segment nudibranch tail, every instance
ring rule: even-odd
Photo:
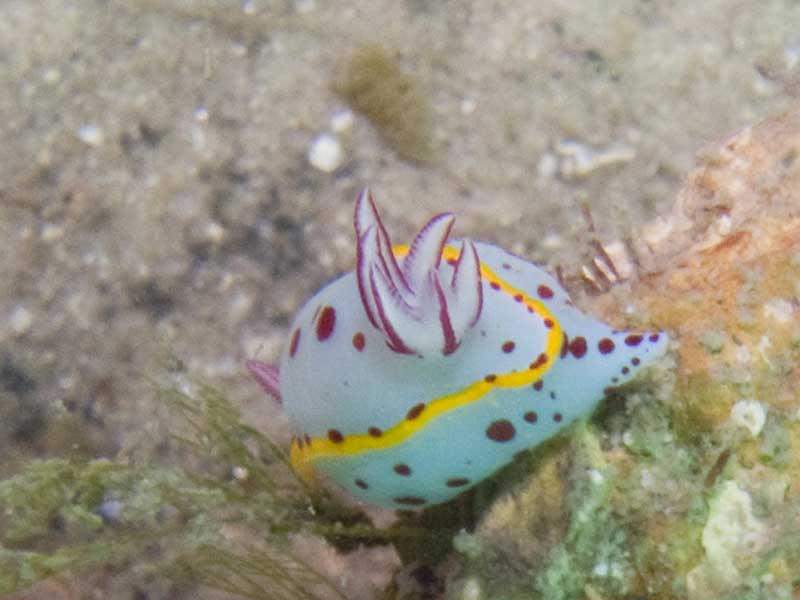
[[[357,201],[354,220],[357,237],[357,275],[359,291],[364,309],[372,325],[382,332],[389,347],[399,353],[413,353],[424,355],[438,352],[447,356],[455,351],[467,329],[477,322],[482,306],[482,289],[480,273],[480,263],[475,246],[471,241],[464,241],[458,259],[449,264],[453,269],[449,282],[443,284],[442,255],[454,222],[452,213],[442,213],[432,218],[419,232],[410,246],[397,254],[404,254],[402,267],[398,263],[389,238],[368,190],[363,190]]]
[[[246,367],[254,378],[268,394],[274,397],[277,401],[281,402],[280,388],[279,367],[255,360],[247,360]]]

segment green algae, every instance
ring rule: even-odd
[[[429,163],[435,158],[430,133],[431,129],[430,110],[415,78],[405,72],[393,56],[379,44],[366,44],[355,51],[336,72],[332,84],[333,90],[340,96],[356,111],[368,119],[376,129],[385,143],[406,160],[418,163]]]
[[[247,598],[284,599],[345,598],[339,590],[293,554],[288,544],[288,534],[307,528],[307,501],[301,485],[288,490],[275,479],[274,467],[285,460],[281,451],[264,436],[242,422],[237,411],[217,390],[201,384],[192,396],[173,387],[162,391],[163,399],[183,414],[190,426],[182,443],[193,452],[192,460],[203,468],[194,469],[120,463],[107,460],[75,461],[55,459],[30,462],[16,475],[0,483],[0,506],[3,518],[0,534],[0,593],[9,593],[26,588],[57,573],[140,562],[145,570],[199,583]],[[244,482],[227,475],[232,464],[248,476]],[[229,535],[233,525],[247,530],[247,536]],[[339,535],[355,535],[346,527],[338,528]],[[321,523],[320,530],[333,529],[333,525]],[[146,558],[157,553],[157,561]]]

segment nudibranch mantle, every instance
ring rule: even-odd
[[[594,408],[611,387],[627,382],[635,373],[667,350],[667,334],[617,331],[576,309],[559,283],[540,267],[488,243],[448,240],[454,217],[447,212],[432,218],[409,247],[393,247],[368,190],[363,191],[356,203],[357,267],[317,292],[296,315],[278,368],[251,360],[247,367],[266,390],[280,399],[296,433],[291,446],[291,463],[302,476],[320,472],[355,496],[377,505],[401,509],[419,508],[447,501],[487,477],[512,460],[518,451],[537,445]]]

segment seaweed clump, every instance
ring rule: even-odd
[[[405,160],[420,163],[433,162],[434,153],[430,137],[430,119],[428,106],[414,79],[404,71],[393,57],[380,44],[368,44],[361,47],[337,70],[332,83],[333,90],[347,102],[352,108],[370,121],[387,144]]]
[[[221,394],[209,386],[199,385],[194,395],[172,388],[161,391],[165,402],[182,413],[190,425],[190,435],[182,438],[197,469],[131,464],[101,460],[77,462],[66,459],[34,460],[14,476],[0,483],[0,595],[19,591],[55,574],[134,564],[146,572],[214,588],[242,597],[272,600],[346,598],[334,584],[315,572],[291,551],[289,534],[307,529],[305,493],[300,487],[288,490],[275,479],[276,465],[284,460],[283,453],[261,434],[240,421],[239,414]]]

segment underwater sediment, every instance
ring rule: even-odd
[[[600,318],[625,327],[656,326],[668,330],[673,341],[669,356],[643,380],[609,397],[587,424],[574,426],[568,434],[519,458],[497,481],[503,491],[486,508],[473,531],[456,534],[449,558],[428,569],[416,568],[418,579],[439,580],[436,596],[451,598],[577,598],[796,599],[800,593],[800,368],[800,110],[743,129],[704,151],[670,212],[637,231],[630,244],[641,274],[582,304]],[[424,556],[429,537],[367,527],[361,520],[333,522],[321,512],[310,513],[301,487],[285,492],[280,453],[215,392],[201,389],[199,405],[179,394],[174,401],[196,427],[189,440],[199,472],[105,461],[43,461],[27,466],[18,476],[0,483],[0,591],[25,589],[39,580],[66,571],[77,574],[111,563],[121,567],[154,555],[150,572],[258,598],[369,598],[388,585],[385,597],[426,598],[401,582],[411,571],[408,557]],[[402,548],[403,568],[388,542]],[[358,570],[370,563],[369,578]]]

